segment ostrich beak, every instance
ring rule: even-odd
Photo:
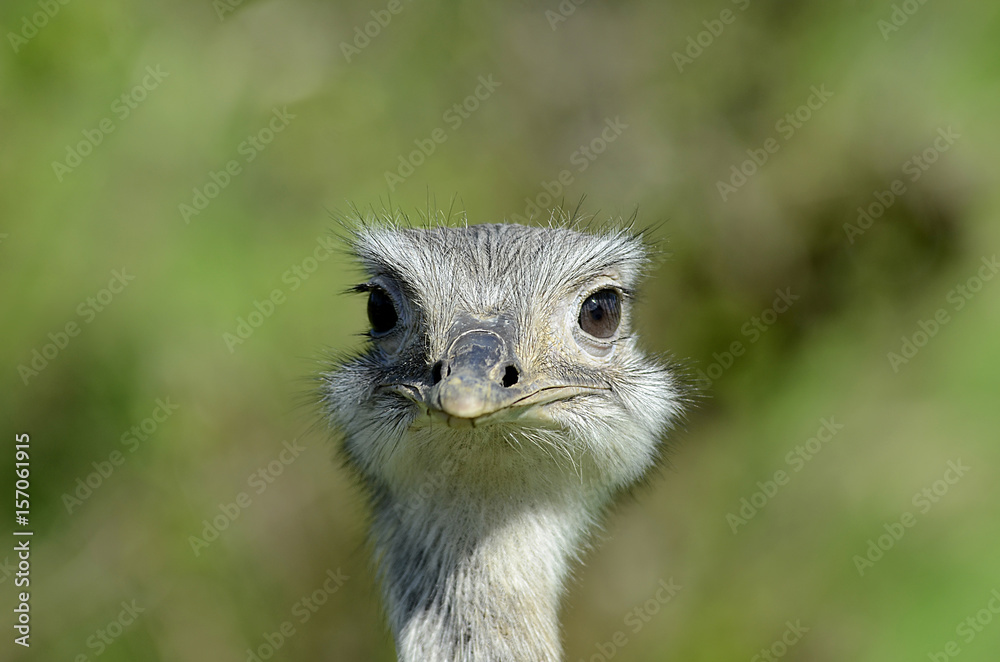
[[[515,388],[520,379],[520,370],[512,351],[514,326],[509,320],[499,319],[485,322],[478,320],[462,320],[455,324],[450,335],[451,339],[443,356],[432,368],[432,385],[427,398],[428,406],[449,416],[464,419],[476,419],[509,406],[522,394]]]
[[[521,419],[538,406],[580,395],[610,390],[606,384],[581,384],[579,379],[569,383],[556,378],[526,374],[513,349],[515,342],[515,326],[512,320],[501,317],[490,321],[470,318],[461,319],[452,327],[446,349],[439,360],[432,365],[430,384],[392,384],[382,387],[415,402],[430,415],[445,418],[451,425],[463,420],[474,426],[492,420]]]

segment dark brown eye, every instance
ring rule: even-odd
[[[620,294],[614,289],[604,289],[590,295],[583,303],[580,310],[579,323],[581,329],[592,336],[603,339],[612,337],[618,328],[621,318],[621,301]]]
[[[398,315],[391,298],[385,290],[379,287],[373,287],[370,291],[367,306],[367,314],[372,328],[372,332],[376,334],[385,334],[394,328],[398,320]]]

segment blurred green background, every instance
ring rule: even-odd
[[[31,433],[32,648],[13,645],[13,541],[0,552],[4,660],[245,660],[277,641],[273,660],[393,660],[364,543],[365,509],[310,398],[311,381],[328,349],[359,348],[364,298],[341,294],[359,275],[339,245],[327,253],[338,210],[397,207],[410,214],[454,205],[472,223],[546,217],[552,205],[583,203],[596,225],[634,211],[663,249],[640,302],[640,331],[648,348],[684,359],[706,394],[673,438],[670,467],[617,512],[568,593],[563,621],[567,660],[755,660],[763,648],[788,660],[997,660],[1000,647],[999,563],[1000,283],[991,264],[1000,249],[1000,6],[985,2],[618,2],[476,2],[326,3],[308,0],[105,2],[7,0],[0,11],[0,352],[4,448],[2,494],[12,495],[13,434]],[[666,605],[655,601],[659,581],[682,587]],[[246,494],[234,522],[223,513]],[[217,539],[204,523],[222,518]]]

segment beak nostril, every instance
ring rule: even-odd
[[[518,382],[519,376],[517,368],[513,365],[509,365],[506,369],[502,381],[502,386],[509,388]]]
[[[440,382],[442,378],[442,362],[438,360],[432,367],[431,374],[432,380],[432,384],[436,384]]]

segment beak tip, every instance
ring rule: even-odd
[[[450,416],[465,419],[475,419],[485,414],[490,408],[486,384],[477,380],[473,381],[460,378],[452,378],[441,384],[435,399],[439,409]]]

